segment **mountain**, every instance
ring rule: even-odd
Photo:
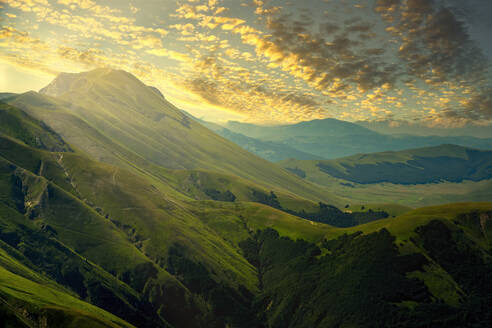
[[[458,203],[412,210],[403,206],[392,205],[391,216],[355,226],[350,222],[338,222],[362,217],[354,206],[345,212],[322,201],[330,197],[331,186],[323,188],[244,151],[195,122],[183,125],[182,111],[163,108],[165,98],[122,71],[98,70],[76,76],[68,75],[45,90],[57,97],[35,93],[8,96],[0,106],[0,313],[2,323],[16,327],[252,327],[364,327],[489,326],[492,289],[489,277],[492,266],[492,203]],[[385,203],[364,210],[367,215],[389,208]],[[161,145],[171,146],[171,139],[182,147],[177,154]],[[153,125],[151,118],[160,113],[168,116]],[[440,152],[450,158],[457,150],[451,147]],[[222,155],[221,150],[238,151],[238,160],[231,154]],[[310,217],[318,208],[321,218],[317,221]],[[464,159],[469,150],[463,149],[456,157]],[[82,91],[98,100],[80,98]],[[341,223],[338,228],[321,222]],[[172,139],[172,130],[181,137]]]
[[[268,126],[261,126],[252,124],[233,121],[228,122],[225,127],[235,132],[259,139],[279,141],[294,137],[325,137],[330,136],[335,137],[351,135],[376,135],[373,131],[353,123],[330,118],[325,119],[318,119],[310,121],[306,121],[290,125]]]
[[[396,151],[414,148],[436,146],[443,144],[453,144],[481,149],[492,149],[492,138],[481,138],[466,136],[439,136],[431,135],[427,136],[415,135],[393,135],[380,133],[369,129],[358,124],[332,119],[325,119],[302,122],[297,124],[278,126],[260,126],[252,124],[236,122],[229,122],[225,127],[234,132],[256,139],[260,142],[270,142],[275,143],[276,147],[282,146],[326,159],[333,159],[363,153],[390,151]],[[305,155],[292,152],[284,152],[275,158],[282,158],[306,159]],[[251,143],[235,136],[223,135],[225,137],[241,146]],[[257,155],[262,156],[267,151],[259,151]]]
[[[332,192],[342,196],[351,195],[352,201],[369,202],[380,202],[397,201],[402,204],[413,206],[436,204],[462,200],[477,201],[490,199],[492,195],[489,190],[492,183],[492,151],[486,151],[454,145],[442,145],[434,147],[428,147],[395,152],[391,151],[378,153],[360,154],[333,160],[300,161],[292,159],[279,162],[281,166],[305,179],[328,187]]]
[[[14,97],[8,98],[7,102],[22,109],[57,132],[70,144],[98,160],[133,170],[137,167],[142,168],[154,175],[160,175],[160,169],[153,166],[175,169],[200,169],[232,174],[257,183],[267,188],[310,199],[338,203],[334,196],[267,161],[257,157],[219,136],[190,118],[183,112],[175,107],[153,89],[142,83],[132,75],[123,71],[107,69],[98,69],[90,72],[75,74],[62,74],[38,93],[31,92]]]
[[[256,155],[269,161],[274,162],[289,158],[293,158],[305,160],[322,159],[321,157],[301,151],[280,142],[272,141],[265,141],[247,136],[243,134],[234,132],[220,125],[204,121],[200,121],[201,124],[228,140],[238,145],[242,148]]]

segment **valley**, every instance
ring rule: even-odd
[[[492,237],[491,168],[490,151],[448,145],[325,160],[321,157],[290,159],[274,163],[253,154],[217,134],[167,101],[163,96],[126,71],[99,69],[80,74],[61,74],[39,93],[9,94],[1,98],[0,115],[0,314],[11,327],[306,327],[368,326],[407,327],[482,325],[490,324],[491,288],[490,282]],[[326,139],[325,128],[301,123],[301,129]],[[274,133],[285,136],[293,133],[282,128]],[[282,146],[278,152],[289,152],[293,149]],[[333,134],[343,134],[343,130],[332,129]],[[361,128],[360,133],[374,133]],[[449,171],[436,169],[444,165]]]

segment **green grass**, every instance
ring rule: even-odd
[[[484,180],[476,182],[472,181],[464,181],[459,183],[449,182],[445,182],[411,185],[404,185],[388,183],[360,184],[342,179],[336,178],[320,170],[316,165],[318,161],[309,161],[285,160],[278,164],[285,168],[296,168],[302,170],[306,175],[306,180],[319,185],[328,190],[329,194],[336,194],[342,202],[341,207],[346,204],[367,205],[373,204],[392,203],[398,204],[414,208],[435,205],[464,201],[477,202],[492,200],[492,179]]]
[[[62,324],[65,327],[133,327],[133,326],[108,312],[81,300],[69,294],[61,287],[32,271],[8,255],[4,250],[0,249],[0,299],[0,303],[7,304],[8,312],[13,313],[23,321],[28,323],[37,316],[45,317],[49,326]],[[63,324],[60,319],[63,318]]]
[[[353,233],[357,231],[361,231],[367,234],[384,228],[397,238],[397,243],[402,240],[408,240],[414,233],[415,228],[424,225],[434,219],[443,219],[449,221],[456,219],[458,215],[467,213],[492,211],[492,202],[487,202],[477,203],[474,202],[470,203],[454,203],[420,208],[406,213],[398,217],[379,220],[354,227],[346,228],[338,228],[331,231],[326,237],[330,239],[334,238],[344,233]]]
[[[62,151],[67,151],[71,149],[55,132],[49,129],[40,122],[34,119],[21,110],[0,101],[0,130],[3,135],[8,135],[18,139],[31,146],[43,149]]]
[[[412,210],[411,207],[399,204],[391,203],[380,203],[382,204],[374,203],[367,204],[348,204],[349,206],[341,209],[345,211],[360,212],[365,212],[369,210],[376,211],[384,211],[388,213],[390,217],[394,217],[399,216]]]
[[[193,202],[189,204],[193,213],[208,225],[214,229],[226,240],[237,246],[239,242],[247,238],[250,232],[253,232],[259,229],[272,228],[278,231],[281,235],[296,239],[301,238],[313,242],[320,242],[328,231],[337,230],[335,228],[325,224],[309,221],[262,204],[247,202],[231,203],[225,202],[201,201],[199,202]]]

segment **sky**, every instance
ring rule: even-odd
[[[155,86],[174,104],[198,117],[212,121],[234,120],[268,124],[290,123],[330,117],[350,121],[366,120],[385,121],[397,124],[403,121],[442,127],[452,127],[473,124],[492,124],[492,0],[337,0],[282,1],[278,0],[150,0],[143,1],[45,0],[0,0],[0,92],[23,92],[42,88],[61,72],[79,72],[101,67],[110,67],[129,71],[146,83]]]

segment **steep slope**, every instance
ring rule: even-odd
[[[167,272],[161,268],[138,248],[131,231],[118,227],[119,221],[111,221],[107,215],[103,216],[102,209],[95,206],[79,193],[79,185],[75,184],[62,160],[62,154],[41,153],[5,138],[0,138],[0,151],[1,193],[0,202],[2,230],[2,239],[26,258],[26,262],[32,263],[34,269],[41,271],[60,283],[73,290],[78,296],[135,324],[146,326],[166,326],[167,321],[176,324],[184,324],[189,320],[184,313],[190,311],[197,313],[196,327],[204,324],[199,319],[201,311],[207,312],[195,304],[189,291]],[[176,296],[180,299],[179,303],[183,310],[175,309],[169,305]],[[161,311],[163,318],[157,317],[153,311]],[[82,158],[79,166],[87,164],[87,159]],[[166,296],[161,295],[164,290],[170,291]]]
[[[198,212],[204,222],[218,230],[230,243],[239,246],[244,255],[257,270],[261,288],[253,303],[255,311],[267,327],[336,327],[341,326],[362,327],[382,325],[386,327],[417,327],[436,326],[459,327],[471,324],[484,327],[491,323],[489,308],[492,303],[490,296],[491,284],[488,278],[492,265],[490,237],[492,233],[492,203],[461,203],[419,209],[395,218],[382,220],[351,228],[339,229],[328,228],[324,225],[303,224],[274,213],[268,214],[268,220],[245,204],[239,208],[240,217],[234,216],[232,206],[226,203],[219,206],[207,203]]]
[[[66,151],[71,149],[68,146],[58,134],[39,121],[35,120],[22,111],[5,103],[0,102],[0,133],[12,136],[22,141],[28,145],[52,151]]]
[[[379,133],[353,123],[331,119],[309,121],[291,125],[277,126],[261,126],[236,122],[230,122],[225,126],[231,131],[244,134],[263,142],[273,142],[282,144],[288,147],[327,159],[332,159],[361,153],[391,151],[399,151],[412,148],[436,146],[443,144],[453,144],[482,149],[492,149],[492,139],[463,136],[428,136],[406,135],[388,135]],[[230,138],[242,146],[243,140]],[[300,159],[295,157],[291,158]]]
[[[95,327],[99,328],[134,327],[114,315],[88,303],[80,300],[68,290],[55,282],[27,267],[18,260],[19,254],[2,241],[0,241],[0,317],[5,327],[33,327],[44,326],[51,327],[55,326],[74,327]]]
[[[37,94],[32,92],[8,99],[9,103],[18,107],[49,126],[74,147],[87,153],[96,159],[130,169],[137,167],[144,169],[152,174],[159,174],[155,167],[190,169],[197,168],[237,175],[265,187],[316,201],[324,201],[331,204],[340,204],[336,197],[265,160],[259,158],[214,133],[193,120],[169,103],[163,97],[128,73],[121,71],[101,69],[85,73],[62,75],[42,91],[44,94]],[[46,95],[46,94],[56,95],[57,99]]]
[[[0,138],[0,152],[4,171],[2,197],[6,202],[3,206],[15,209],[25,221],[33,220],[36,226],[55,234],[57,240],[118,278],[120,284],[128,284],[136,297],[141,298],[135,314],[151,316],[148,320],[159,321],[158,313],[167,321],[176,326],[215,326],[207,317],[207,311],[191,282],[180,282],[168,272],[181,275],[176,266],[188,261],[209,275],[208,288],[206,293],[213,293],[214,297],[228,297],[233,305],[244,298],[243,290],[250,293],[256,290],[254,272],[251,266],[230,246],[215,233],[192,216],[188,210],[159,191],[154,185],[139,177],[116,167],[90,161],[87,157],[69,153],[59,154],[45,153],[30,149],[7,138]],[[107,303],[95,304],[104,308],[117,306],[118,302],[106,296]],[[82,278],[81,294],[93,298],[90,290],[84,294],[89,282]],[[109,311],[124,311],[120,316],[130,316],[132,312],[121,305]],[[129,322],[145,322],[143,318],[130,317]],[[39,255],[38,261],[50,263],[47,258]],[[15,239],[16,247],[27,241]],[[136,301],[122,298],[131,305]],[[171,261],[178,255],[178,264]],[[193,318],[188,317],[193,312]],[[165,323],[155,324],[161,326]]]

